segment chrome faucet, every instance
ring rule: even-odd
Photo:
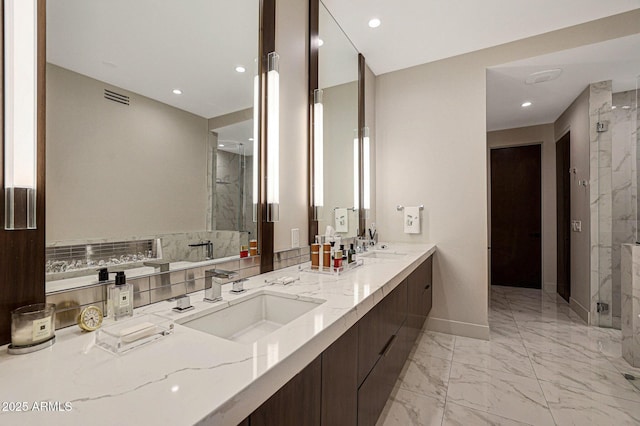
[[[233,286],[231,292],[236,294],[245,292],[247,290],[243,288],[243,283],[248,280],[247,278],[243,278],[233,282],[232,285]]]
[[[221,287],[224,284],[229,282],[238,276],[238,272],[234,271],[229,271],[217,269],[205,271],[205,296],[203,300],[207,302],[217,302],[222,300]]]
[[[206,246],[207,254],[205,259],[209,260],[213,259],[213,243],[209,240],[205,241],[207,242],[202,242],[194,244],[190,244],[187,246],[192,247],[202,247]]]

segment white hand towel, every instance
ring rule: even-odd
[[[337,233],[345,233],[349,232],[348,217],[348,210],[345,208],[335,208],[335,229]]]
[[[420,209],[417,205],[416,207],[404,207],[404,232],[408,234],[420,234]]]

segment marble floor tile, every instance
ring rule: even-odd
[[[495,370],[530,377],[535,377],[534,371],[526,349],[522,343],[516,342],[501,342],[500,340],[486,341],[462,337],[457,337],[456,339],[453,362],[476,366],[491,370]]]
[[[453,363],[451,370],[447,395],[447,402],[453,402],[464,406],[522,422],[526,422],[536,418],[536,424],[543,425],[555,425],[538,382],[535,378],[530,378],[512,374],[489,370],[479,367]]]
[[[511,326],[509,325],[500,324],[498,325],[490,324],[490,341],[498,341],[518,343],[522,343],[522,339],[520,335],[519,330],[516,325]]]
[[[398,384],[402,389],[408,390],[422,395],[441,398],[443,399],[446,395],[451,367],[451,362],[445,359],[429,356],[419,353],[411,354],[399,377]]]
[[[585,391],[548,382],[540,382],[543,391],[557,425],[562,426],[569,425],[584,426],[595,425],[593,426],[611,425],[619,426],[640,424],[640,403],[603,395],[598,393]]]
[[[587,326],[563,299],[540,290],[492,286],[489,315],[490,341],[484,341],[425,331],[420,336],[402,372],[395,389],[378,424],[383,425],[522,425],[640,425],[640,392],[621,374],[627,372],[640,377],[640,369],[633,369],[621,356],[621,331]]]
[[[487,413],[450,402],[447,402],[445,409],[444,418],[442,424],[444,426],[527,426],[531,424],[513,420]]]
[[[622,375],[619,371],[587,363],[580,362],[570,358],[561,357],[548,353],[537,353],[532,355],[531,360],[538,380],[551,382],[563,386],[570,387],[589,392],[593,392],[630,400],[640,402],[640,391],[636,390]]]
[[[455,341],[456,337],[452,335],[428,331],[424,331],[418,338],[413,351],[422,353],[428,356],[432,356],[448,360],[452,360]]]
[[[411,425],[420,426],[441,426],[444,412],[444,401],[441,399],[430,397],[418,394],[396,387],[389,398],[381,415],[377,422],[377,426],[407,426]]]

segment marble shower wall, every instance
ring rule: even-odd
[[[612,135],[612,274],[612,306],[613,326],[618,329],[618,320],[621,316],[621,250],[623,244],[635,243],[636,233],[637,199],[637,169],[636,164],[637,158],[636,141],[637,133],[635,99],[635,91],[613,93],[612,100],[613,107],[611,127]]]
[[[216,229],[223,230],[240,230],[240,214],[242,201],[241,196],[241,190],[243,183],[243,177],[241,173],[241,162],[242,156],[217,149],[216,165],[217,167],[216,174],[215,187]]]
[[[253,186],[252,157],[224,151],[218,149],[216,154],[215,209],[216,230],[246,231],[248,235],[247,242],[242,242],[241,245],[247,245],[250,238],[256,238],[257,232],[256,225],[253,221]]]
[[[597,122],[612,122],[612,84],[611,80],[590,84],[589,109],[590,155],[590,180],[589,184],[591,221],[590,225],[591,245],[591,309],[590,324],[611,327],[613,322],[611,313],[612,299],[612,134],[611,125],[606,132],[597,132]],[[610,308],[607,312],[599,314],[597,310],[597,302],[608,303]]]
[[[623,302],[621,261],[623,244],[634,243],[636,238],[637,196],[637,121],[635,103],[635,91],[612,94],[611,80],[590,85],[590,124],[591,180],[590,184],[591,206],[591,310],[592,324],[607,327],[619,328]],[[597,314],[597,302],[609,303],[609,311]],[[597,122],[609,123],[608,131],[597,132]]]
[[[162,258],[171,262],[178,261],[200,261],[205,259],[206,255],[206,247],[189,247],[189,244],[196,244],[202,242],[213,241],[214,259],[217,258],[239,255],[240,241],[247,238],[241,232],[221,230],[223,231],[206,231],[160,235],[162,251]]]
[[[634,367],[640,367],[640,255],[640,247],[634,244],[624,244],[621,250],[621,289],[622,317],[621,321],[622,339],[622,356],[628,363]]]

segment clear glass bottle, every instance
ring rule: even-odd
[[[124,271],[116,272],[115,283],[109,286],[107,317],[117,320],[133,316],[133,285],[126,283],[126,277]]]

